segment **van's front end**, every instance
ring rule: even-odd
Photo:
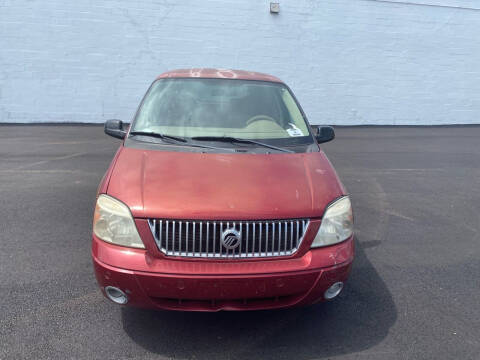
[[[240,71],[191,70],[166,73],[154,82],[142,102],[129,130],[125,131],[118,123],[107,123],[105,132],[124,139],[99,188],[94,218],[92,252],[96,276],[101,289],[108,298],[119,304],[163,309],[201,311],[270,309],[309,304],[335,298],[341,291],[350,271],[354,255],[353,218],[350,199],[318,142],[331,140],[334,133],[327,129],[314,136],[299,105],[288,88],[280,80],[266,75]]]

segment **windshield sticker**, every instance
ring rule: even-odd
[[[286,129],[286,130],[289,135],[289,136],[294,137],[304,136],[303,132],[294,124],[293,123],[289,123],[289,125],[293,128]]]

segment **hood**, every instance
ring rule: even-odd
[[[123,147],[118,157],[109,182],[107,193],[127,204],[130,208],[134,217],[143,218],[153,218],[233,220],[297,218],[321,217],[327,204],[345,192],[333,168],[323,152],[292,154],[221,154],[146,150]]]

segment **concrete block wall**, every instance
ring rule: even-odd
[[[0,0],[0,122],[102,122],[110,118],[131,119],[142,96],[156,75],[168,69],[188,67],[217,67],[253,70],[274,74],[286,81],[294,91],[312,123],[345,125],[366,124],[463,124],[480,123],[480,1],[473,0],[280,0],[280,14],[269,14],[269,0],[101,0]]]

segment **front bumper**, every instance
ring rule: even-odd
[[[265,259],[261,261],[236,260],[222,261],[204,261],[180,259],[171,259],[152,257],[147,250],[132,249],[108,244],[93,236],[92,254],[97,281],[103,292],[106,286],[116,286],[128,295],[128,305],[151,308],[196,311],[241,310],[271,309],[312,304],[323,300],[323,293],[334,283],[340,281],[345,282],[349,274],[354,254],[354,242],[353,237],[339,244],[323,248],[309,250],[300,257],[285,259]]]

